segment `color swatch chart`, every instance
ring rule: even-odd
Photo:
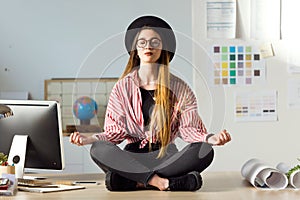
[[[270,91],[250,92],[240,92],[235,94],[235,121],[276,121],[277,119],[277,91],[271,90]]]
[[[214,85],[248,85],[257,84],[261,83],[265,81],[265,64],[264,60],[262,60],[258,50],[257,52],[254,46],[243,46],[239,45],[237,46],[231,45],[227,46],[217,45],[213,45],[213,54],[212,58],[214,69],[213,75],[213,79]]]

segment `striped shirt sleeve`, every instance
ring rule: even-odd
[[[127,133],[126,128],[125,117],[124,108],[124,104],[122,101],[122,95],[120,89],[121,88],[116,84],[111,93],[109,99],[107,106],[106,112],[104,129],[104,133],[96,134],[96,137],[100,140],[109,141],[113,143],[118,144],[122,142],[126,137]]]
[[[207,134],[207,131],[203,122],[198,113],[197,102],[196,98],[193,92],[190,87],[186,84],[181,84],[179,91],[180,91],[180,107],[181,112],[179,120],[180,122],[179,129],[180,137],[185,141],[190,143],[195,142],[204,142],[206,138]]]

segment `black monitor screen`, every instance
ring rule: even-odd
[[[20,100],[0,100],[0,104],[3,104],[9,106],[13,112],[13,116],[1,119],[0,120],[0,152],[9,154],[10,149],[14,135],[28,135],[27,146],[25,161],[25,168],[55,170],[62,170],[64,167],[63,143],[60,113],[60,108],[58,103],[54,101],[34,101],[28,100],[24,101]]]

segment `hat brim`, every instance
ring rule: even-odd
[[[132,49],[132,45],[137,33],[139,32],[141,28],[145,27],[145,26],[153,28],[162,37],[163,37],[164,41],[163,42],[165,43],[164,50],[168,51],[170,56],[170,62],[174,56],[176,49],[176,40],[175,35],[170,25],[165,21],[158,17],[154,16],[143,16],[134,20],[128,27],[125,36],[125,45],[128,53],[130,54],[130,53]]]

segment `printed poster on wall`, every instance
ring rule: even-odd
[[[278,120],[277,111],[277,91],[275,90],[270,90],[266,91],[244,92],[236,92],[235,95],[235,107],[234,114],[235,120],[236,122],[257,121],[276,121]]]
[[[218,38],[227,38],[225,39],[235,38],[236,30],[236,0],[207,0],[206,2],[207,26],[207,38],[215,39]]]
[[[213,45],[211,50],[212,54],[212,63],[213,77],[212,79],[213,85],[221,85],[225,86],[234,85],[248,85],[261,84],[266,82],[265,74],[265,61],[260,54],[260,51],[258,47],[251,45]]]

